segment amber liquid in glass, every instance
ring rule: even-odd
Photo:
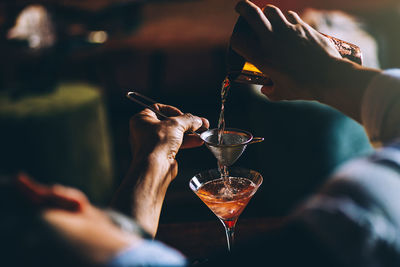
[[[211,209],[216,216],[222,220],[229,227],[233,226],[255,192],[256,186],[254,182],[246,178],[236,177],[228,177],[226,182],[222,179],[218,179],[207,182],[198,189],[197,194],[202,201]],[[229,183],[229,188],[227,188],[225,182]]]

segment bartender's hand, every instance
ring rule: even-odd
[[[130,170],[120,187],[117,194],[113,202],[115,207],[126,213],[131,214],[144,229],[154,236],[157,230],[159,217],[166,191],[171,181],[176,177],[178,169],[175,157],[180,148],[189,148],[199,146],[203,144],[202,140],[198,136],[186,132],[209,128],[209,123],[207,119],[198,117],[188,113],[184,114],[178,109],[174,107],[156,103],[153,107],[168,116],[168,119],[158,118],[156,114],[148,108],[132,117],[130,124],[130,139],[133,158]]]
[[[371,79],[379,70],[365,68],[346,59],[342,59],[339,53],[329,39],[315,30],[301,19],[295,12],[290,11],[285,15],[276,6],[268,5],[262,10],[249,1],[242,1],[237,4],[236,9],[240,16],[239,20],[231,37],[231,45],[234,50],[248,61],[252,63],[272,79],[274,86],[264,86],[261,91],[271,100],[291,100],[295,99],[316,100],[334,107],[356,120],[360,121],[360,107],[363,94]]]
[[[130,138],[132,154],[134,160],[140,160],[150,154],[156,154],[165,159],[171,164],[176,164],[175,157],[180,148],[190,148],[200,146],[204,143],[197,135],[188,133],[197,130],[200,128],[208,129],[209,123],[207,119],[198,117],[188,113],[183,113],[175,107],[161,104],[156,104],[152,107],[168,116],[168,119],[158,118],[158,115],[149,109],[145,109],[131,118],[130,123]]]
[[[319,33],[301,19],[296,12],[289,11],[285,16],[280,9],[269,4],[262,10],[248,0],[237,3],[236,10],[241,16],[240,20],[231,37],[231,47],[248,61],[254,64],[274,81],[274,86],[264,86],[262,92],[272,100],[295,99],[315,99],[313,89],[321,87],[320,83],[324,82],[324,75],[329,72],[330,66],[341,56],[329,39]]]

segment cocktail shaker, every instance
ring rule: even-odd
[[[257,67],[250,63],[245,61],[245,59],[238,54],[229,46],[227,56],[227,73],[230,80],[235,82],[252,84],[265,85],[272,85],[273,83],[269,77],[265,74],[260,71]],[[358,64],[362,64],[362,54],[360,48],[356,45],[336,38],[322,33],[325,36],[331,41],[343,58],[346,58]],[[240,18],[235,26],[235,27],[249,27],[245,21]]]

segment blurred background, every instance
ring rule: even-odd
[[[174,105],[184,111],[208,118],[212,127],[216,127],[220,108],[220,89],[226,68],[226,52],[233,27],[237,18],[234,8],[236,0],[177,0],[173,1],[151,0],[51,0],[33,1],[0,1],[0,174],[9,175],[19,171],[25,171],[39,181],[50,183],[60,183],[81,188],[97,205],[106,205],[128,168],[131,158],[128,137],[129,118],[142,108],[125,98],[126,91],[135,90],[163,103]],[[242,128],[265,138],[265,142],[250,146],[236,165],[257,170],[264,175],[264,183],[242,216],[280,216],[285,214],[313,190],[341,163],[353,157],[369,153],[372,148],[362,127],[335,110],[314,102],[271,103],[260,94],[256,86],[233,84],[226,106],[227,127]],[[255,1],[260,7],[270,2],[285,10],[295,10],[319,31],[361,46],[364,65],[379,68],[391,68],[400,66],[399,43],[400,6],[396,0],[355,0],[351,1],[339,0]],[[182,151],[178,156],[180,173],[169,189],[161,219],[161,223],[188,220],[215,220],[212,214],[188,188],[189,179],[198,172],[217,166],[216,161],[205,147]]]

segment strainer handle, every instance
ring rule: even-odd
[[[257,143],[264,141],[264,138],[262,137],[253,137],[252,141],[248,144],[252,144]]]

